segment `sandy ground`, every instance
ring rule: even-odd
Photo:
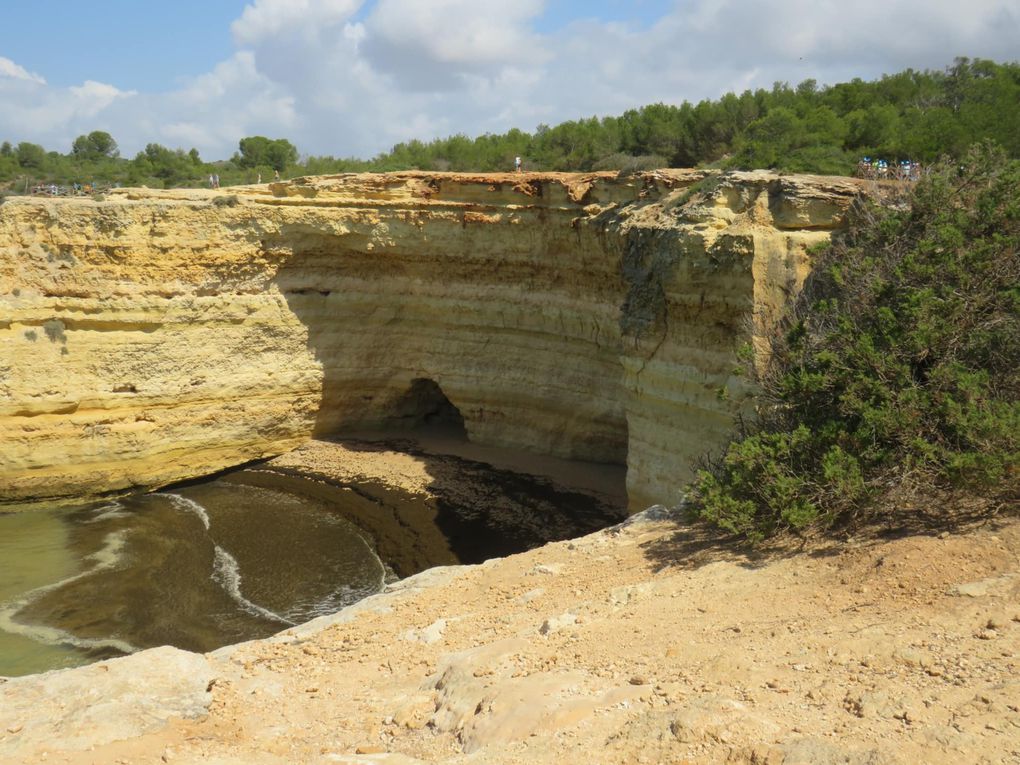
[[[429,470],[428,460],[385,447],[394,440],[406,442],[429,455],[441,456],[449,455],[486,463],[495,468],[545,477],[566,488],[583,491],[623,507],[626,503],[626,467],[562,459],[517,450],[476,444],[438,428],[426,430],[395,434],[391,431],[361,431],[345,434],[345,439],[339,442],[311,441],[299,448],[272,460],[269,464],[276,467],[289,467],[305,473],[318,473],[339,481],[374,479],[396,488],[415,493],[427,493],[437,477]],[[362,444],[378,445],[378,452],[358,447]]]
[[[476,566],[432,569],[347,610],[270,639],[231,647],[209,656],[209,701],[203,712],[119,742],[66,745],[75,731],[55,727],[51,736],[0,707],[0,761],[82,763],[432,763],[744,763],[758,765],[823,763],[1020,763],[1020,521],[1003,518],[952,535],[931,533],[771,551],[756,558],[653,511],[623,526]],[[411,485],[428,479],[410,465],[389,465]],[[315,447],[319,471],[329,470],[329,447]]]

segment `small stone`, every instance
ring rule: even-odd
[[[991,584],[991,580],[983,580],[981,581],[958,584],[950,590],[950,594],[965,597],[975,598],[987,596]]]
[[[637,686],[646,685],[650,682],[647,678],[642,675],[633,675],[629,680],[629,684]]]
[[[975,635],[978,639],[985,640],[992,640],[998,637],[998,633],[993,629],[985,629],[980,631]]]
[[[547,618],[543,623],[539,630],[542,635],[546,635],[560,630],[568,626],[572,626],[577,623],[577,616],[568,612],[556,617]]]
[[[383,747],[378,745],[361,745],[356,748],[355,753],[358,754],[379,754],[386,753],[387,750]]]
[[[23,728],[23,724],[18,724],[10,726],[6,729],[9,734],[16,734],[20,732]]]
[[[526,604],[541,597],[545,594],[545,590],[542,588],[535,588],[525,593],[518,598],[519,603]]]
[[[537,574],[554,575],[558,575],[563,568],[561,564],[538,564],[533,568],[533,572]]]

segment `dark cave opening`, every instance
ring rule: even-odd
[[[425,428],[442,432],[447,435],[467,439],[467,432],[462,414],[446,395],[434,380],[427,378],[417,378],[412,380],[409,390],[393,404],[393,424],[401,429],[418,430]]]

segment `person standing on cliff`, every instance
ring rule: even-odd
[[[280,174],[278,170],[274,170],[274,182],[279,182],[281,179]]]
[[[520,156],[515,156],[515,172],[522,172],[522,160]]]

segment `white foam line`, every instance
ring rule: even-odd
[[[114,648],[125,653],[132,653],[139,650],[127,642],[115,639],[98,639],[80,638],[68,632],[55,628],[42,625],[26,625],[15,620],[15,615],[31,603],[47,593],[78,580],[115,566],[120,559],[127,534],[127,529],[109,533],[105,538],[103,547],[85,558],[96,562],[94,566],[62,580],[33,589],[19,598],[0,605],[0,630],[13,634],[24,636],[42,643],[54,645],[65,644],[85,648]]]
[[[355,532],[360,541],[364,544],[367,549],[379,568],[379,582],[377,592],[381,591],[385,587],[387,572],[386,566],[370,542],[359,532]]]
[[[386,585],[387,571],[386,566],[368,540],[359,532],[353,532],[364,545],[380,569],[378,584],[374,587],[357,588],[344,584],[332,592],[325,598],[316,603],[308,612],[311,618],[332,614],[360,600],[383,591]],[[348,592],[354,596],[350,601],[344,600],[339,604],[336,603],[336,597]]]
[[[36,642],[51,645],[68,645],[84,649],[111,648],[126,654],[134,653],[140,649],[127,642],[115,638],[101,639],[82,638],[60,629],[43,625],[28,625],[16,621],[13,616],[26,604],[15,604],[14,606],[0,608],[0,630],[11,634],[23,636]]]
[[[258,617],[288,625],[295,625],[292,621],[245,598],[240,590],[241,578],[238,561],[219,545],[214,545],[214,563],[211,579],[222,587],[224,591],[247,612]],[[196,514],[201,520],[206,530],[210,530],[210,519],[207,511],[202,505],[188,498],[172,493],[163,493],[177,508]]]
[[[94,517],[85,522],[88,523],[94,523],[112,518],[123,517],[128,514],[124,512],[125,508],[120,502],[116,501],[93,509]]]
[[[161,495],[169,498],[174,505],[180,509],[196,514],[201,520],[206,530],[210,529],[210,521],[209,516],[206,510],[203,506],[196,502],[180,495],[169,493],[164,493]]]
[[[240,590],[241,578],[238,561],[229,553],[217,544],[214,553],[214,570],[211,578],[225,590],[244,610],[253,615],[284,624],[293,626],[295,622],[258,605],[244,597]]]

